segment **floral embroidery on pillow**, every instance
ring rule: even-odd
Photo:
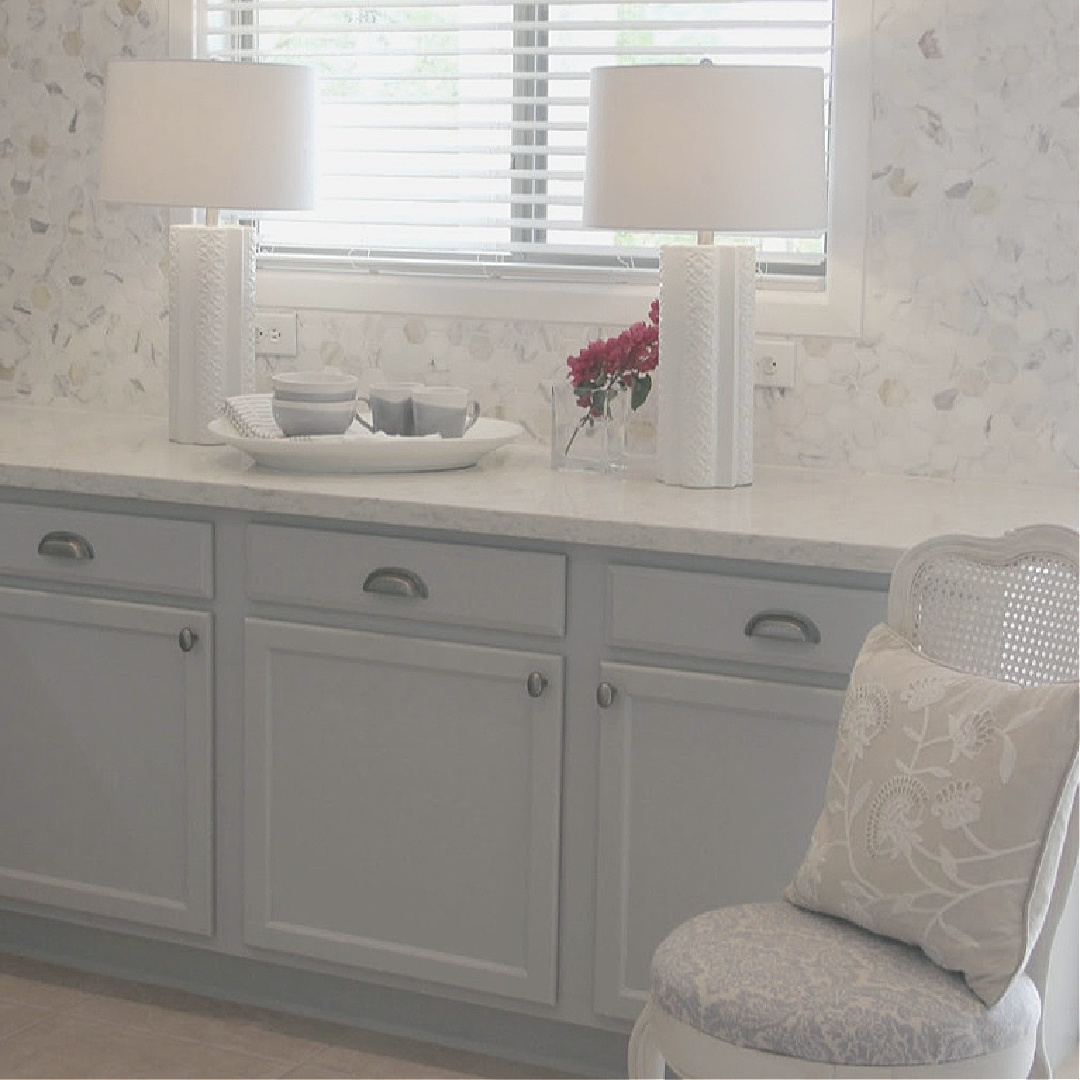
[[[943,827],[947,830],[956,830],[978,821],[980,813],[980,803],[982,796],[982,788],[972,781],[962,780],[949,783],[935,795],[931,813],[940,818]]]
[[[864,751],[878,734],[887,727],[890,715],[890,705],[887,691],[882,687],[871,684],[859,684],[845,699],[840,722],[840,739],[853,759],[861,758]]]
[[[898,775],[891,778],[881,786],[871,803],[867,821],[865,846],[867,855],[873,860],[884,855],[894,860],[902,855],[910,859],[920,841],[919,830],[928,800],[928,794],[923,784],[910,775]]]
[[[963,971],[974,989],[989,1002],[997,998],[1026,960],[1031,929],[1027,903],[1050,830],[1059,813],[1076,753],[1077,687],[1063,684],[1026,688],[949,669],[927,659],[884,625],[872,630],[856,663],[841,714],[823,810],[802,864],[786,894],[794,903],[846,918],[870,930],[918,945],[935,963]]]
[[[948,729],[953,745],[949,760],[950,765],[955,763],[961,755],[970,759],[975,757],[992,739],[995,733],[992,711],[986,710],[982,712],[965,714],[951,714],[948,719]]]

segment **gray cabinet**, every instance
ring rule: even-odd
[[[455,641],[445,626],[437,638],[413,636],[398,622],[387,632],[250,617],[245,622],[245,686],[244,941],[249,945],[375,972],[397,974],[544,1004],[555,1001],[558,923],[563,657],[553,650]],[[266,557],[286,566],[307,542],[296,530],[259,529],[250,538],[256,546],[248,571],[260,594],[288,587],[291,601],[324,600],[324,580],[347,581],[332,597],[347,607],[349,588],[380,617],[438,621],[522,626],[539,615],[538,632],[561,633],[563,557],[498,551],[474,563],[480,549],[437,544],[385,546],[378,538],[312,532],[312,539],[327,558],[287,584],[259,564]],[[492,587],[475,567],[486,565],[520,583],[517,593]],[[423,582],[396,592],[364,592],[360,585],[360,582]],[[540,582],[543,603],[530,608],[516,601]],[[545,586],[554,573],[557,591]]]
[[[726,572],[704,559],[678,569],[670,558],[588,549],[420,533],[400,537],[343,524],[291,523],[217,511],[209,521],[0,502],[0,900],[19,913],[89,916],[99,926],[140,928],[142,938],[202,934],[207,965],[270,963],[423,995],[454,1010],[488,1006],[519,1018],[609,1037],[636,1016],[646,996],[650,955],[668,930],[702,909],[778,897],[803,853],[821,799],[846,677],[867,628],[884,616],[885,585],[865,587],[838,574],[806,582]]]
[[[157,605],[58,595],[32,590],[0,589],[0,897],[206,935],[212,932],[211,867],[212,838],[211,623],[206,613]],[[186,629],[189,650],[180,648],[180,633]]]
[[[212,617],[192,604],[213,596],[213,535],[210,523],[60,507],[1,503],[0,516],[0,644],[0,897],[20,903],[204,935],[213,933],[212,862],[213,840]],[[160,603],[142,599],[147,593],[166,598]]]
[[[647,999],[650,955],[668,931],[692,915],[725,905],[778,899],[800,860],[821,807],[843,691],[806,684],[808,671],[827,682],[849,669],[866,629],[884,615],[884,593],[615,565],[609,569],[606,636],[609,648],[649,650],[656,663],[606,660],[600,664],[598,812],[594,1009],[601,1016],[634,1019]],[[700,658],[754,666],[755,679],[685,668]],[[783,672],[770,678],[766,666]]]
[[[601,679],[616,690],[611,707],[602,710],[600,741],[595,1009],[602,1015],[634,1019],[647,999],[649,964],[653,950],[670,930],[690,916],[724,905],[778,898],[801,858],[821,804],[842,694],[836,691],[607,662],[601,666]]]

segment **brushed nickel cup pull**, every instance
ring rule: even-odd
[[[600,708],[606,709],[611,707],[617,695],[617,690],[613,685],[607,682],[601,682],[598,686],[596,692],[596,700]]]
[[[531,698],[539,698],[548,684],[548,678],[539,671],[533,671],[527,676],[526,683],[527,692]]]
[[[67,531],[52,531],[43,536],[39,543],[37,550],[39,554],[45,557],[81,561],[93,560],[94,554],[92,546],[86,538],[76,533]]]
[[[753,616],[746,624],[744,631],[745,636],[767,638],[778,640],[817,644],[821,642],[821,633],[813,621],[807,617],[797,613],[782,611],[763,611]]]
[[[198,640],[198,634],[188,627],[184,627],[179,633],[178,638],[181,651],[187,653],[193,650]]]
[[[410,598],[426,598],[430,595],[427,585],[419,575],[407,569],[395,567],[381,567],[369,573],[363,584],[363,592]]]

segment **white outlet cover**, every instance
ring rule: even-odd
[[[794,387],[796,362],[797,342],[792,338],[778,338],[756,337],[754,343],[755,385],[781,389]]]
[[[297,334],[297,321],[296,314],[292,312],[259,312],[255,317],[256,335],[255,350],[258,355],[294,356],[298,355]]]

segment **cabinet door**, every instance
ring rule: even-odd
[[[208,614],[154,606],[0,588],[0,896],[204,934],[212,932],[211,879],[212,736],[211,731],[211,623]],[[193,647],[184,652],[178,638],[184,627],[194,632]]]
[[[549,655],[250,619],[245,624],[246,672],[245,713],[245,940],[250,944],[323,960],[546,1002],[555,998],[562,687],[562,659]]]
[[[598,1014],[635,1018],[647,998],[650,960],[656,946],[670,930],[692,915],[726,905],[778,899],[800,861],[821,806],[842,698],[841,692],[701,674],[609,663],[601,665],[601,679],[616,688],[612,707],[601,710],[596,960],[594,1004]]]

